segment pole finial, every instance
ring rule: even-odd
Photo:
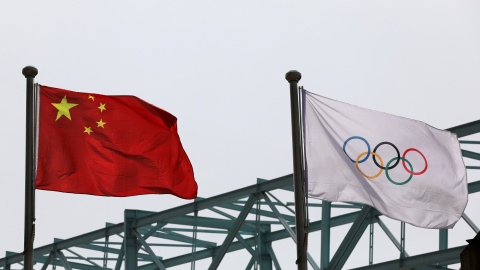
[[[32,66],[27,66],[22,69],[22,73],[26,78],[28,77],[32,77],[34,78],[38,73],[38,72],[37,68],[36,68]]]
[[[288,82],[290,83],[296,81],[294,82],[298,82],[301,78],[301,73],[295,70],[290,70],[292,71],[287,72],[285,77]]]

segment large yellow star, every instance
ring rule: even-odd
[[[99,125],[96,127],[100,127],[104,128],[104,126],[106,123],[107,122],[103,122],[102,119],[98,122],[95,122]]]
[[[91,129],[91,127],[85,127],[84,133],[87,133],[89,136],[91,132],[93,132]]]
[[[104,104],[100,103],[100,106],[97,108],[101,110],[102,113],[104,109],[105,110],[106,110],[105,105],[107,104]]]
[[[70,109],[73,107],[77,106],[79,104],[75,104],[69,103],[68,104],[66,96],[64,96],[60,103],[51,103],[52,105],[58,109],[58,111],[57,116],[55,121],[56,121],[63,115],[69,119],[70,121],[71,119],[71,118],[69,110]]]

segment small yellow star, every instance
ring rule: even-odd
[[[106,110],[105,105],[107,104],[104,104],[100,103],[100,106],[97,108],[101,110],[102,113],[104,109],[105,110]]]
[[[85,127],[84,133],[87,133],[89,136],[91,132],[93,132],[91,129],[91,127]]]
[[[66,96],[64,96],[60,103],[51,103],[54,107],[58,109],[58,111],[57,116],[55,121],[56,121],[63,115],[69,119],[70,121],[71,119],[71,118],[69,110],[70,109],[73,107],[77,106],[79,104],[75,104],[69,103],[68,104]]]
[[[92,99],[93,102],[95,98],[93,96],[89,95],[88,99]]]
[[[96,127],[100,127],[104,128],[104,126],[106,123],[107,122],[103,122],[102,119],[98,122],[95,122],[99,125]]]

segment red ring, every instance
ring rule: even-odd
[[[428,165],[427,161],[424,155],[418,150],[414,148],[410,148],[405,151],[402,157],[405,158],[406,154],[410,151],[415,151],[419,153],[423,158],[425,162],[425,169],[424,167],[423,171],[419,172],[416,173],[409,170],[406,165],[404,160],[402,160],[403,164],[404,167],[407,172],[414,175],[420,175],[424,173],[427,169]]]

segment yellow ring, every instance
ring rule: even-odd
[[[368,154],[368,152],[364,152],[357,157],[356,162],[356,166],[359,172],[365,177],[369,179],[373,179],[376,178],[382,173],[383,169],[380,169],[380,170],[376,175],[372,176],[368,176],[363,173],[360,169],[358,165],[359,162],[358,162],[361,157],[367,154]],[[369,152],[373,155],[377,157],[380,161],[382,168],[383,166],[383,161],[380,156],[373,152]]]

